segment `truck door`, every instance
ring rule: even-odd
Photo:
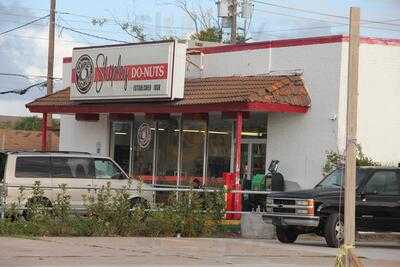
[[[376,170],[371,176],[361,192],[361,200],[359,204],[359,210],[361,218],[371,231],[400,231],[400,180],[398,171],[394,170]]]

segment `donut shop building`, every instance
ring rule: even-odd
[[[302,188],[311,187],[319,180],[327,151],[343,151],[345,134],[344,129],[345,122],[348,37],[343,35],[272,41],[232,45],[199,46],[171,41],[75,48],[71,57],[63,58],[63,89],[27,104],[29,110],[36,113],[61,115],[59,150],[67,151],[82,151],[113,158],[130,176],[139,178],[149,183],[187,185],[196,179],[205,185],[222,183],[223,173],[235,173],[242,179],[251,179],[254,175],[266,173],[269,162],[274,159],[281,161],[280,170],[287,179]],[[396,60],[393,69],[386,67],[391,59],[387,56],[384,62],[380,62],[385,55],[400,57],[400,41],[364,38],[361,42],[361,63],[365,64],[360,70],[360,79],[367,79],[373,71],[378,76],[382,71],[399,73],[400,67]],[[375,106],[380,105],[381,97],[377,97],[376,83],[362,81],[360,89],[360,111],[364,109],[373,101]],[[382,145],[372,137],[374,131],[368,130],[361,117],[359,135],[367,151]],[[387,79],[381,81],[379,94],[393,95],[394,88],[400,84],[399,75],[386,75]],[[382,152],[377,158],[399,159],[400,155],[392,152]],[[398,117],[400,111],[397,104],[386,116]],[[385,123],[380,121],[369,122],[368,127],[379,127]],[[366,112],[371,120],[380,114]],[[390,97],[386,101],[387,106],[392,107]],[[396,128],[392,134],[400,134],[400,129]],[[45,150],[46,140],[42,141]]]

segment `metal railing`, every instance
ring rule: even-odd
[[[140,185],[135,188],[118,188],[108,187],[112,191],[119,191],[124,190],[128,192],[134,192],[138,193],[143,192],[166,192],[177,193],[177,194],[186,192],[201,193],[227,193],[255,195],[264,195],[266,196],[274,192],[272,191],[263,191],[241,190],[230,190],[215,188],[202,188],[182,187],[161,185],[157,185],[149,187],[147,184],[143,184],[147,186],[143,187]],[[8,185],[4,183],[0,183],[0,219],[4,219],[5,217],[7,205],[7,196],[9,188],[22,188],[29,191],[36,187],[35,185],[26,185],[22,186],[18,185]],[[92,190],[95,192],[103,188],[104,187],[91,187],[87,186],[83,187],[66,186],[65,189],[68,190],[88,190],[88,194]],[[263,214],[266,212],[262,212],[258,209],[255,211],[225,211],[225,214]],[[39,188],[45,190],[51,190],[55,189],[58,190],[62,187],[58,186],[41,186],[40,184]]]

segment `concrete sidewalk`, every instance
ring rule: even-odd
[[[42,238],[38,239],[0,238],[0,266],[71,266],[75,265],[84,266],[215,266],[308,266],[334,266],[337,249],[327,248],[324,243],[317,241],[300,241],[296,244],[286,245],[270,240],[224,239],[146,238],[82,238]],[[362,262],[367,266],[400,266],[400,243],[362,244],[357,250],[357,254],[362,257]]]

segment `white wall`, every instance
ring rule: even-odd
[[[60,121],[60,140],[59,149],[63,151],[70,151],[89,152],[96,155],[103,156],[109,156],[109,123],[108,116],[101,114],[99,121],[95,122],[83,121],[76,121],[74,115],[62,115]],[[98,153],[97,149],[100,144],[100,153]]]
[[[364,153],[375,160],[385,164],[397,165],[400,161],[400,56],[400,46],[394,46],[362,43],[360,47],[359,82],[358,130],[358,141],[361,145]],[[343,49],[341,99],[343,99],[339,109],[341,120],[341,127],[339,138],[340,150],[344,152],[345,144],[346,101],[347,91],[347,75],[348,43],[343,43]]]
[[[298,183],[301,188],[308,188],[314,186],[321,178],[322,168],[326,155],[326,151],[337,150],[337,121],[330,119],[336,117],[338,108],[341,67],[341,42],[331,44],[296,46],[277,48],[270,48],[211,54],[204,55],[203,60],[204,70],[201,72],[189,67],[189,74],[190,78],[197,77],[244,75],[253,75],[270,73],[274,74],[291,73],[299,70],[303,72],[306,85],[312,100],[312,106],[307,114],[292,114],[270,113],[268,119],[267,161],[274,159],[280,160],[280,170],[286,179]],[[199,56],[191,56],[199,62]]]
[[[271,70],[286,70],[298,68],[303,70],[305,83],[311,98],[311,107],[306,114],[295,114],[273,113],[269,114],[267,149],[267,160],[277,159],[281,161],[280,169],[287,180],[298,183],[301,188],[312,188],[321,178],[322,168],[325,161],[327,151],[337,150],[337,123],[335,119],[338,108],[341,66],[341,43],[301,46],[272,49]]]

